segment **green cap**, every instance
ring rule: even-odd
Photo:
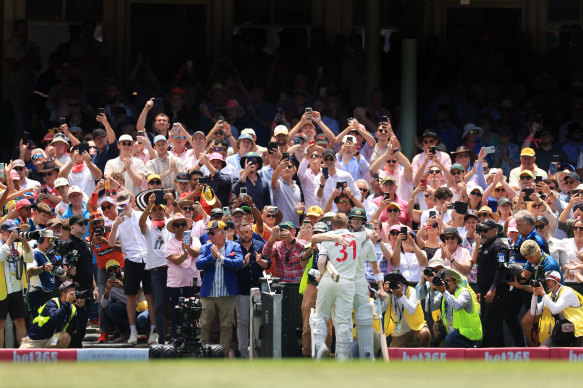
[[[246,205],[239,207],[246,213],[250,213],[251,215],[252,211],[251,208],[248,206],[244,206]]]
[[[350,219],[355,218],[359,218],[365,221],[367,220],[367,218],[365,210],[361,208],[356,207],[351,210],[348,218]]]
[[[458,169],[462,171],[465,171],[464,167],[459,163],[453,163],[450,168],[450,172],[451,171],[455,169]]]

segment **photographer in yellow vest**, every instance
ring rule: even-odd
[[[384,316],[384,324],[386,336],[390,336],[391,340],[390,347],[410,347],[417,344],[421,347],[427,347],[430,345],[431,335],[425,320],[421,304],[414,287],[410,286],[404,276],[397,272],[394,272],[385,276],[384,290],[388,295],[388,302],[387,309]]]
[[[441,318],[441,322],[445,327],[448,333],[445,338],[445,347],[465,348],[475,347],[482,338],[482,328],[479,313],[479,304],[477,303],[476,296],[472,289],[467,285],[467,281],[461,274],[454,270],[450,269],[445,269],[437,275],[442,279],[440,286],[433,282],[433,287],[440,292],[433,301],[432,306],[432,310],[440,310]]]
[[[536,316],[542,314],[539,325],[540,330],[539,333],[540,347],[583,347],[583,296],[571,288],[561,284],[561,274],[557,271],[547,271],[545,274],[545,281],[548,294],[545,291],[542,284],[535,285],[531,303],[531,315]],[[543,299],[537,304],[539,296]]]

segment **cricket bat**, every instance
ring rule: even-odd
[[[327,261],[326,265],[326,269],[331,276],[333,280],[333,281],[337,283],[339,280],[339,275],[332,263],[329,261]]]
[[[376,300],[377,308],[379,316],[380,330],[380,335],[381,351],[383,359],[385,362],[389,362],[388,346],[387,345],[383,319],[381,304],[381,300],[379,296],[377,294]]]

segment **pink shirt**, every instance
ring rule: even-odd
[[[412,175],[414,179],[416,175],[423,164],[425,162],[426,156],[425,152],[421,152],[414,157],[412,161]],[[449,170],[451,166],[451,161],[450,156],[446,153],[436,150],[437,154],[442,164]],[[430,162],[425,168],[424,172],[426,173],[429,169],[434,163]],[[442,184],[447,183],[444,175],[442,179]]]
[[[456,262],[465,263],[471,260],[471,256],[469,250],[465,248],[458,245],[457,250],[453,253],[452,257]],[[438,249],[432,259],[439,258],[444,259],[444,266],[459,270],[454,264],[453,267],[451,261],[444,257],[442,257],[441,250],[442,249]],[[465,272],[464,275],[468,275]]]
[[[197,284],[200,288],[201,282],[200,273],[195,265],[196,259],[189,255],[188,255],[184,262],[179,265],[173,263],[169,260],[167,260],[168,265],[167,286],[175,288],[181,287],[192,286],[193,277],[197,276]],[[167,257],[176,253],[181,254],[184,252],[182,248],[182,242],[174,238],[165,243],[164,255]],[[190,247],[200,247],[200,241],[195,237],[191,236],[192,243]]]
[[[407,211],[408,206],[408,202],[400,199],[397,194],[396,198],[396,202],[401,206],[401,211],[398,219],[401,224],[406,225],[411,222],[412,219]],[[388,219],[386,208],[382,210],[379,220],[382,222],[386,222]],[[379,196],[374,198],[371,202],[380,207],[380,204],[384,196]]]
[[[198,161],[197,159],[195,162],[194,151],[195,150],[185,148],[183,152],[180,155],[175,152],[174,148],[173,148],[169,150],[169,154],[182,160],[184,164],[184,168],[186,172],[190,171],[194,166]]]

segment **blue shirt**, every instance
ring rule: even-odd
[[[549,254],[549,249],[548,244],[542,235],[540,235],[533,227],[533,229],[528,236],[524,237],[521,235],[519,235],[514,245],[514,249],[513,256],[511,262],[517,262],[515,263],[525,264],[527,261],[520,252],[520,247],[522,243],[527,240],[533,240],[537,242],[541,249],[544,253]]]
[[[43,272],[38,275],[43,289],[45,291],[50,291],[54,290],[55,286],[55,280],[54,276],[49,272]],[[34,253],[34,259],[39,267],[47,263],[52,261],[49,259],[47,254],[42,252],[35,248]]]
[[[535,279],[539,278],[544,277],[544,273],[548,271],[556,271],[560,273],[561,277],[561,284],[564,284],[563,274],[556,260],[551,256],[543,252],[541,261],[539,265],[543,265],[543,273],[537,273],[534,266],[528,261],[524,268],[527,271],[531,272],[531,276],[530,279]]]

